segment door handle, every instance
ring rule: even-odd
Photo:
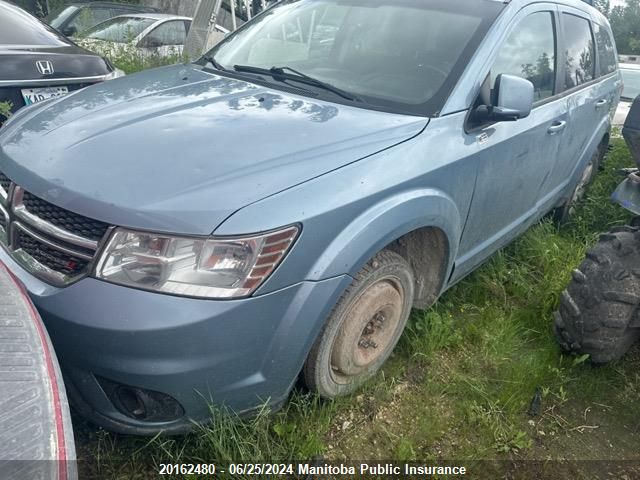
[[[598,101],[595,106],[596,106],[596,109],[600,109],[604,107],[609,104],[608,100],[604,99],[599,101]]]
[[[556,121],[549,127],[548,131],[547,131],[549,135],[555,135],[561,132],[565,129],[567,125],[567,121]]]

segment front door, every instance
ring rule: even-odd
[[[557,8],[551,4],[540,4],[523,9],[512,24],[504,42],[499,46],[488,75],[487,83],[491,86],[499,74],[517,75],[531,81],[535,88],[534,107],[529,117],[513,122],[501,122],[473,129],[467,133],[468,141],[476,143],[478,150],[475,156],[478,168],[475,192],[466,226],[462,237],[454,281],[466,274],[492,253],[521,233],[553,203],[551,174],[568,119],[566,100],[557,96]],[[484,99],[478,104],[486,104],[489,99]]]

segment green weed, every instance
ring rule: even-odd
[[[77,39],[78,44],[108,59],[118,68],[122,70],[127,74],[130,74],[145,70],[162,66],[177,64],[186,62],[186,58],[181,53],[177,52],[166,56],[162,56],[157,53],[144,53],[142,49],[138,49],[131,43],[92,43],[84,39]]]
[[[11,102],[0,102],[0,125],[1,125],[3,121],[9,118],[11,114],[11,110],[13,106]]]

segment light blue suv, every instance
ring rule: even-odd
[[[70,398],[81,412],[108,429],[129,433],[181,432],[209,416],[208,402],[247,412],[266,402],[275,407],[284,403],[299,376],[313,392],[330,399],[353,391],[378,371],[397,343],[413,307],[427,308],[444,292],[551,210],[564,220],[601,161],[622,87],[609,23],[597,10],[578,0],[540,2],[529,0],[283,0],[254,19],[195,63],[152,70],[94,87],[20,111],[0,132],[0,258],[26,286],[45,321],[64,369]]]

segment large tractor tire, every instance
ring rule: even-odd
[[[577,270],[573,271],[573,278],[568,288],[562,295],[559,312],[556,313],[555,326],[556,335],[564,351],[580,355],[588,354],[594,364],[604,364],[621,358],[640,337],[640,317],[639,313],[640,295],[640,228],[626,226],[615,229],[609,233],[601,236],[599,243],[588,253],[587,257]]]

